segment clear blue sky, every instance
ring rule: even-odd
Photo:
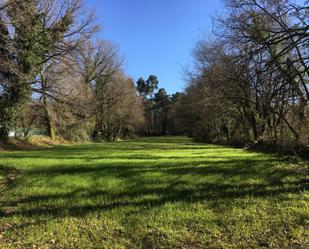
[[[102,25],[102,30],[99,34],[99,37],[111,41],[117,45],[121,54],[124,56],[125,60],[124,68],[126,73],[136,81],[140,77],[146,78],[151,74],[157,75],[159,81],[159,86],[164,88],[170,93],[183,90],[185,86],[183,79],[182,69],[190,64],[192,48],[196,41],[205,36],[209,35],[212,30],[212,21],[211,17],[222,12],[223,4],[221,0],[86,0],[87,6],[95,10],[98,22]]]

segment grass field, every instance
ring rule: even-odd
[[[58,146],[42,151],[18,152],[0,152],[0,248],[179,248],[309,248],[309,187],[308,164],[288,157],[268,155],[219,146],[196,143],[189,139],[181,137],[158,137],[108,143]]]

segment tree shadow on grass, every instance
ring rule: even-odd
[[[204,160],[189,162],[181,162],[173,163],[169,162],[153,163],[145,166],[145,162],[126,162],[122,165],[115,163],[101,164],[96,163],[85,166],[68,165],[44,168],[35,168],[24,172],[24,177],[30,179],[42,178],[47,184],[56,177],[67,175],[81,177],[87,175],[94,184],[88,187],[76,187],[69,191],[49,194],[30,194],[17,200],[5,202],[6,208],[19,204],[18,208],[8,213],[2,213],[4,217],[19,216],[27,217],[36,216],[51,216],[55,217],[74,216],[84,216],[92,212],[105,211],[121,208],[125,213],[127,207],[142,208],[152,208],[161,206],[167,203],[182,202],[191,203],[208,201],[215,207],[217,202],[224,201],[228,202],[238,198],[252,197],[259,198],[273,198],[284,199],[288,193],[296,193],[309,189],[309,181],[306,175],[292,168],[277,168],[273,166],[278,163],[278,158],[270,158],[262,159],[258,157],[245,158],[223,157],[221,160]],[[125,189],[104,189],[104,185],[95,185],[96,181],[103,177],[107,179],[123,179],[127,185]],[[152,174],[160,173],[160,177],[151,178]],[[207,177],[215,177],[213,182],[207,181]],[[259,181],[249,181],[255,179]]]
[[[16,178],[18,177],[19,173],[19,171],[12,167],[10,167],[6,165],[0,165],[0,217],[4,216],[4,214],[2,210],[3,207],[5,207],[5,199],[7,191],[8,191],[16,186]],[[0,227],[0,233],[1,231],[1,225]]]
[[[258,198],[281,195],[288,193],[297,193],[309,189],[309,180],[298,180],[287,184],[240,184],[236,186],[232,184],[203,183],[199,188],[192,188],[174,189],[173,187],[161,188],[162,187],[147,188],[136,191],[128,191],[118,194],[112,196],[113,200],[105,203],[86,204],[78,205],[68,205],[73,199],[86,198],[91,199],[111,194],[104,191],[74,191],[64,194],[30,196],[20,202],[24,204],[36,202],[53,201],[58,199],[67,200],[67,203],[60,205],[42,206],[20,210],[9,213],[5,213],[4,216],[10,216],[19,215],[28,217],[35,216],[52,216],[57,217],[72,216],[77,217],[84,216],[90,213],[98,211],[105,211],[118,208],[135,207],[141,208],[143,207],[152,208],[161,206],[167,203],[179,202],[194,203],[194,202],[207,201],[213,203],[214,208],[218,202],[240,198],[247,196]],[[147,199],[142,199],[139,197],[153,195],[157,198]]]

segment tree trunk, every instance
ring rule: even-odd
[[[163,135],[166,135],[167,133],[167,115],[168,114],[164,113],[163,121],[163,125],[162,130]]]
[[[3,143],[8,143],[9,137],[9,133],[8,129],[7,129],[4,127],[0,127],[0,141],[5,142]]]
[[[51,140],[55,140],[55,130],[53,124],[52,118],[49,110],[47,98],[46,94],[43,91],[43,104],[44,106],[45,116],[47,127],[47,134],[50,138]]]
[[[14,106],[14,105],[9,104],[4,106],[1,106],[0,108],[2,108],[0,111],[0,117],[1,115],[3,119],[0,121],[2,121],[0,124],[0,141],[7,143],[9,142],[9,134],[10,130],[14,129],[15,120],[15,116],[16,110]]]

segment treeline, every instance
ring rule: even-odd
[[[186,134],[201,141],[230,144],[239,146],[259,144],[288,149],[299,149],[309,145],[309,54],[309,23],[308,7],[305,3],[301,5],[288,0],[279,1],[263,0],[226,0],[226,16],[215,20],[216,25],[214,38],[198,42],[193,50],[194,68],[186,73],[188,83],[185,92],[169,95],[163,88],[159,88],[157,76],[150,75],[147,80],[140,78],[135,84],[132,79],[125,74],[122,68],[122,60],[114,45],[104,40],[94,39],[98,28],[93,19],[93,14],[87,10],[80,0],[6,0],[0,2],[0,141],[8,141],[10,131],[22,130],[24,136],[31,135],[34,129],[38,129],[54,139],[57,135],[69,140],[112,140],[138,135],[163,135]]]
[[[104,40],[95,40],[94,35],[98,29],[93,19],[93,14],[87,10],[80,0],[7,0],[1,1],[0,10],[0,141],[8,141],[9,132],[20,128],[25,136],[30,135],[34,128],[41,130],[53,139],[58,135],[70,140],[103,139],[113,139],[128,136],[143,128],[144,120],[142,101],[138,95],[132,79],[125,75],[121,67],[122,61],[115,46]]]
[[[216,18],[215,38],[211,40],[202,40],[195,46],[193,54],[195,65],[194,69],[187,73],[188,85],[176,108],[178,128],[184,131],[196,139],[209,142],[217,142],[243,146],[257,144],[270,145],[276,147],[298,149],[305,146],[309,146],[309,109],[308,105],[309,97],[309,68],[309,25],[308,4],[301,5],[288,0],[277,1],[267,0],[246,0],[240,1],[226,0],[227,15],[223,18]]]

